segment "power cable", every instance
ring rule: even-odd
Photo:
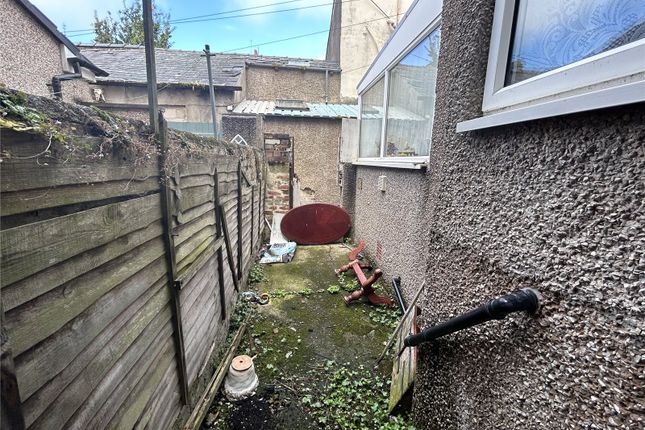
[[[203,22],[245,17],[265,15],[292,11],[315,8],[325,6],[333,5],[334,2],[284,9],[246,14],[234,15],[221,17],[220,15],[224,15],[237,12],[267,7],[282,4],[304,1],[305,0],[290,0],[282,2],[272,3],[264,5],[233,10],[228,11],[183,18],[169,21],[170,24],[179,24],[195,22]],[[78,36],[81,34],[70,34],[73,33],[83,33],[84,36],[87,32],[94,32],[95,31],[92,29],[65,30],[65,35]],[[359,0],[344,0],[339,3],[348,3]],[[218,16],[217,18],[207,18],[205,17]]]
[[[290,37],[261,43],[255,43],[252,45],[221,51],[223,53],[231,52],[255,47],[260,46],[292,40],[296,39],[320,34],[340,29],[366,24],[373,22],[382,20],[387,19],[398,16],[403,15],[403,12],[398,14],[386,17],[378,18],[371,20],[350,24],[343,26],[336,27],[314,32]]]

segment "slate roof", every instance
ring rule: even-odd
[[[241,89],[240,75],[247,64],[256,66],[315,69],[335,71],[340,71],[338,64],[320,60],[240,54],[219,53],[211,58],[213,69],[213,81],[215,86]],[[93,62],[108,71],[110,76],[100,81],[113,82],[146,83],[145,51],[142,46],[130,45],[98,44],[81,44],[79,46],[83,54]],[[201,51],[191,51],[157,48],[156,54],[157,81],[161,84],[199,85],[204,86],[208,85],[208,75],[206,63],[206,59]]]
[[[276,103],[273,101],[244,100],[235,107],[232,113],[239,114],[246,114],[250,115],[257,114],[268,116],[295,117],[306,118],[358,118],[358,105],[340,104],[306,103],[308,110],[296,109],[282,109],[276,108]]]

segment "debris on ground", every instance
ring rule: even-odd
[[[213,423],[203,423],[203,428],[228,430],[263,429],[287,430],[342,429],[412,429],[406,416],[389,417],[388,412],[389,382],[392,370],[390,360],[384,360],[376,369],[372,369],[400,315],[398,309],[370,306],[345,306],[339,291],[351,291],[358,287],[355,277],[336,275],[332,270],[347,259],[346,249],[340,245],[302,246],[289,265],[267,265],[255,270],[254,278],[260,280],[252,287],[257,291],[268,291],[272,301],[264,307],[241,300],[235,319],[248,318],[249,330],[239,348],[239,354],[252,356],[259,383],[254,396],[233,403],[223,395],[216,397],[209,412],[217,417]],[[383,293],[381,284],[374,287]]]

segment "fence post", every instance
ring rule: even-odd
[[[165,169],[165,163],[168,147],[167,122],[160,111],[159,116],[160,131],[158,136],[160,147],[159,165],[160,185],[160,194],[162,213],[163,234],[167,272],[170,278],[169,287],[171,292],[173,332],[176,356],[178,364],[180,388],[183,404],[191,404],[188,381],[182,319],[181,318],[180,286],[177,280],[177,271],[174,241],[172,234],[172,192],[169,186],[170,176]]]
[[[240,280],[242,279],[242,246],[243,234],[242,230],[243,226],[242,220],[243,216],[242,207],[242,168],[241,157],[238,161],[237,180],[237,231],[238,235],[237,252],[237,279]]]
[[[220,244],[217,249],[216,253],[218,268],[218,279],[220,300],[221,312],[221,319],[223,322],[226,318],[226,300],[225,293],[226,291],[224,282],[224,263],[222,245]],[[219,240],[224,237],[223,220],[226,215],[221,211],[219,192],[219,177],[217,167],[214,172],[214,197],[216,229],[216,236]],[[235,273],[231,272],[234,279],[235,277]],[[232,256],[228,255],[229,260]]]

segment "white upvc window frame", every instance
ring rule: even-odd
[[[362,91],[358,98],[359,112],[358,118],[359,122],[359,143],[360,139],[362,114],[362,93],[366,92],[379,82],[382,77],[384,79],[383,114],[381,133],[380,157],[360,157],[360,147],[359,150],[359,158],[353,164],[357,165],[374,166],[394,168],[419,169],[427,167],[429,162],[429,155],[419,156],[398,157],[394,156],[386,156],[385,151],[387,131],[387,118],[388,112],[390,73],[398,64],[426,38],[441,25],[441,15],[438,15],[405,49],[390,62],[383,72],[376,77],[371,84]],[[429,153],[431,148],[427,148]]]
[[[457,131],[461,132],[565,114],[645,101],[645,38],[524,80],[508,86],[504,85],[511,43],[514,14],[517,0],[496,0],[482,107],[483,117],[462,122],[457,125]]]

